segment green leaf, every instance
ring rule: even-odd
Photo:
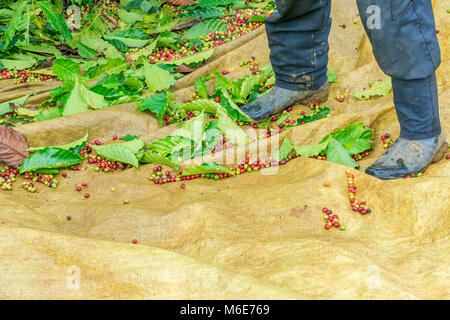
[[[254,16],[252,16],[246,21],[249,22],[264,22],[265,18],[266,18],[265,15],[256,16],[258,15]]]
[[[345,129],[342,129],[334,133],[331,133],[331,136],[340,143],[348,151],[350,155],[354,155],[365,151],[374,148],[373,137],[374,131],[370,128],[366,128],[364,123],[354,123],[350,125]]]
[[[264,81],[264,77],[260,75],[250,75],[245,77],[240,90],[241,92],[241,96],[243,99],[247,99],[250,94],[254,91],[255,87],[260,85]]]
[[[83,31],[80,35],[79,41],[85,45],[96,50],[99,55],[101,54],[105,56],[105,58],[110,59],[119,58],[123,59],[122,54],[112,45],[106,41],[102,39],[100,34],[88,31]]]
[[[275,75],[272,65],[270,63],[265,65],[260,69],[260,70],[262,74],[266,75],[270,77]]]
[[[57,57],[58,58],[62,56],[61,52],[54,46],[45,43],[38,45],[33,44],[29,43],[25,43],[18,46],[22,49],[26,51],[41,53],[51,54]]]
[[[205,121],[205,116],[203,112],[199,115],[189,120],[184,122],[180,129],[176,131],[176,135],[184,137],[190,140],[193,140],[196,146],[201,145],[203,137]]]
[[[145,61],[143,66],[144,72],[145,81],[149,90],[154,92],[161,91],[168,89],[176,82],[174,76],[167,71],[157,66],[151,64]]]
[[[183,18],[196,19],[201,18],[202,20],[206,20],[216,18],[220,18],[225,15],[225,11],[224,8],[211,7],[200,9],[184,12],[181,17]]]
[[[213,55],[214,51],[213,49],[209,50],[203,51],[202,52],[187,56],[180,59],[168,61],[169,62],[164,61],[163,63],[168,64],[180,65],[183,64],[188,65],[194,63],[198,63],[208,59]]]
[[[142,21],[144,18],[144,14],[141,10],[140,12],[136,11],[128,11],[124,9],[119,9],[118,11],[118,15],[120,19],[121,20],[130,25],[131,25],[139,21]]]
[[[281,123],[285,123],[285,120],[289,118],[290,119],[292,117],[290,113],[288,112],[284,112],[276,122],[277,125],[280,125]]]
[[[48,169],[63,168],[73,166],[80,163],[82,160],[81,156],[70,151],[58,148],[45,148],[35,152],[25,159],[19,169],[21,173],[28,172],[32,172],[39,169]]]
[[[38,174],[45,175],[54,174],[55,175],[60,173],[60,170],[56,169],[38,169],[33,172],[38,175],[40,175]]]
[[[378,81],[370,82],[370,88],[358,93],[353,94],[355,97],[361,100],[367,100],[371,98],[369,97],[376,96],[384,96],[388,94],[392,89],[392,85],[391,78],[386,78],[381,81]]]
[[[218,108],[219,109],[223,107],[218,103],[211,100],[202,99],[190,102],[183,105],[183,109],[187,111],[196,111],[209,113],[214,114],[216,113]]]
[[[274,85],[276,80],[275,76],[271,76],[265,83],[266,86]]]
[[[292,125],[291,124],[287,125],[287,128],[293,127],[295,126],[302,125],[302,123],[307,123],[322,119],[328,116],[330,109],[326,106],[322,107],[320,107],[311,114],[306,114],[302,117],[298,118],[296,123]],[[284,118],[283,121],[285,120]]]
[[[141,2],[139,7],[140,7],[141,10],[146,13],[150,12],[152,9],[156,9],[160,7],[161,3],[155,0],[145,0]]]
[[[20,1],[19,1],[17,6],[11,19],[7,25],[4,37],[5,41],[5,47],[7,47],[13,39],[16,31],[19,25],[19,22],[21,18],[26,5],[28,4],[28,1],[22,0]]]
[[[43,12],[44,15],[51,24],[55,29],[62,33],[64,39],[72,39],[71,31],[69,29],[65,20],[62,15],[61,15],[54,10],[53,4],[49,1],[38,1],[40,2],[36,2]]]
[[[318,155],[327,148],[329,142],[329,138],[324,141],[316,145],[314,145],[294,146],[295,151],[302,156],[307,157],[317,156]]]
[[[279,150],[274,153],[274,159],[278,161],[284,160],[288,158],[288,157],[292,152],[294,150],[294,146],[289,139],[290,138],[285,138],[282,143]]]
[[[170,160],[171,159],[176,159],[178,154],[181,149],[187,149],[190,151],[193,141],[189,138],[182,136],[167,136],[163,138],[153,142],[147,147],[147,150],[158,153],[164,156],[168,156]]]
[[[331,137],[325,152],[327,156],[327,161],[338,163],[346,166],[354,168],[358,168],[359,167],[354,160],[349,154],[347,150],[336,140],[332,138]]]
[[[76,77],[81,75],[80,66],[79,68],[78,64],[68,59],[63,58],[59,58],[54,61],[53,66],[53,72],[58,79],[64,82],[74,82],[74,81]]]
[[[147,40],[149,37],[149,35],[143,31],[138,29],[130,28],[128,29],[126,29],[119,32],[114,33],[114,36],[118,36],[119,37],[136,39]]]
[[[144,142],[140,139],[136,139],[124,143],[118,144],[105,145],[97,146],[96,145],[92,146],[93,150],[106,159],[132,165],[135,167],[139,167],[139,162],[136,156],[140,149],[144,146]]]
[[[208,20],[197,24],[193,26],[189,29],[187,31],[183,36],[185,39],[189,39],[198,38],[206,36],[209,33],[207,32],[214,33],[217,31],[225,32],[226,30],[226,25],[220,20],[222,19],[216,19],[212,20]]]
[[[181,177],[192,175],[208,173],[221,173],[234,174],[229,169],[223,166],[216,163],[204,163],[200,165],[194,165],[190,166],[187,168],[183,169],[183,171],[181,175]]]
[[[157,44],[157,40],[153,40],[151,43],[144,47],[134,52],[131,52],[130,55],[129,54],[131,60],[135,61],[140,57],[147,57],[152,54],[155,49]]]
[[[145,151],[140,161],[142,163],[150,163],[166,165],[176,168],[178,168],[178,163],[172,161],[167,157],[158,153],[151,151]]]
[[[85,145],[88,139],[88,133],[86,133],[82,138],[70,143],[62,145],[56,146],[50,146],[47,148],[56,148],[73,151],[73,150],[82,145]],[[41,150],[46,148],[48,147],[31,147],[26,151],[33,152],[39,150]]]
[[[225,99],[224,101],[222,98],[221,104],[226,110],[229,116],[235,121],[243,121],[248,122],[255,121],[242,111],[239,107],[232,99],[229,95],[227,91],[223,91],[222,94]]]
[[[40,111],[33,120],[36,122],[54,119],[62,116],[62,112],[59,108],[55,107]]]
[[[0,116],[5,115],[3,114],[11,113],[12,111],[10,107],[10,104],[19,105],[23,105],[27,99],[28,99],[29,95],[25,95],[25,96],[15,99],[0,103]]]
[[[119,50],[122,51],[128,51],[129,49],[129,47],[123,42],[117,39],[111,39],[109,40],[105,40],[109,43],[114,47]]]
[[[274,5],[274,2],[271,0],[265,0],[267,1],[257,2],[249,2],[248,5],[248,7],[253,8],[265,8],[270,5]],[[243,1],[239,0],[238,0],[234,6],[233,4],[233,8],[236,8],[238,5],[240,9],[241,7],[242,9],[241,4],[243,4],[245,9],[246,6],[247,7]]]
[[[126,142],[120,144],[120,146],[125,147],[129,149],[134,153],[136,154],[137,153],[145,146],[145,142],[141,139],[140,138],[138,139],[134,139],[130,141]]]
[[[139,48],[143,47],[148,44],[149,40],[136,39],[124,37],[115,36],[111,35],[103,35],[103,38],[107,40],[117,40],[123,43],[127,46],[131,48]]]
[[[236,1],[234,0],[200,0],[198,4],[197,3],[197,7],[207,8],[210,7],[228,6]]]
[[[80,56],[88,58],[96,58],[97,56],[97,51],[83,44],[82,42],[78,41],[77,40],[76,45],[77,49]]]
[[[94,79],[102,76],[115,74],[120,73],[126,70],[131,65],[125,59],[121,58],[115,58],[111,59],[108,59],[106,64],[100,65],[94,69],[89,71],[89,78]]]
[[[337,77],[336,73],[331,71],[327,70],[327,74],[328,80],[329,83],[333,83],[337,82]]]
[[[217,145],[219,141],[223,138],[222,134],[217,125],[217,120],[209,121],[204,131],[202,144],[195,150],[192,158],[202,157],[211,154]]]
[[[35,117],[36,116],[38,112],[35,110],[30,109],[28,108],[20,107],[15,110],[15,113],[19,116]]]
[[[119,145],[109,145],[107,146],[97,146],[93,148],[99,155],[109,160],[129,164],[135,167],[139,167],[139,162],[136,156],[130,149],[123,147]]]
[[[128,134],[119,138],[122,140],[129,141],[131,141],[137,139],[141,139],[137,136]]]
[[[206,82],[204,77],[199,77],[195,82],[195,89],[197,93],[201,98],[208,99],[208,94],[207,89]]]
[[[163,33],[162,35],[158,36],[158,38],[156,40],[156,46],[159,47],[169,47],[174,48],[174,45],[172,45],[176,42],[176,38],[175,38],[173,33],[168,33],[170,34]]]
[[[219,72],[215,70],[213,73],[214,73],[216,81],[215,88],[217,90],[223,91],[234,90],[236,89],[234,83],[229,79],[220,74]]]
[[[74,86],[66,103],[63,112],[64,117],[65,116],[89,111],[88,105],[95,109],[98,109],[106,107],[109,105],[104,99],[102,95],[95,93],[87,89],[86,85],[77,77],[75,77],[75,82]]]
[[[27,60],[22,60],[4,59],[0,59],[0,62],[3,66],[3,68],[11,70],[19,70],[31,68],[33,66],[37,63],[37,59],[31,58]]]
[[[160,124],[161,126],[163,123],[163,117],[166,111],[169,101],[168,97],[166,93],[162,93],[158,94],[155,94],[151,96],[143,101],[137,104],[137,110],[140,112],[147,110],[148,110],[155,113]]]
[[[249,140],[248,137],[242,129],[242,128],[237,125],[234,120],[230,118],[228,114],[221,108],[218,108],[217,111],[218,121],[217,125],[229,142],[235,145],[239,146],[247,144]]]
[[[129,92],[136,93],[140,92],[143,88],[144,84],[139,79],[132,77],[125,79],[122,84],[123,88],[122,89],[126,90]]]

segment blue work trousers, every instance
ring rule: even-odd
[[[431,0],[356,0],[363,25],[372,45],[374,55],[381,69],[392,78],[394,102],[401,129],[401,137],[416,140],[431,138],[441,133],[435,71],[441,61]],[[271,15],[265,22],[271,53],[270,57],[276,76],[276,86],[293,90],[306,90],[317,89],[327,81],[328,48],[328,38],[332,22],[330,16],[331,0],[276,0],[277,12]]]

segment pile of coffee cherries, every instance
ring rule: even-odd
[[[227,139],[224,137],[221,138],[223,139],[220,139],[215,147],[212,151],[212,153],[216,153],[221,151],[225,149],[230,149],[234,147],[235,146],[231,143],[227,143]]]
[[[368,156],[369,156],[371,149],[367,150],[358,154],[353,155],[352,157],[355,161],[359,161]]]
[[[27,179],[32,180],[32,183],[23,182],[23,186],[26,190],[31,192],[35,192],[37,190],[32,190],[36,188],[35,187],[34,183],[40,183],[46,185],[46,186],[54,189],[57,188],[58,183],[59,183],[57,179],[56,180],[53,174],[37,174],[25,173],[23,176],[24,179]]]
[[[22,182],[22,188],[33,193],[37,191],[35,183],[40,183],[50,188],[55,189],[58,184],[58,180],[54,178],[54,174],[38,174],[24,173],[23,178],[29,180],[33,180],[30,182]],[[0,171],[1,174],[0,179],[1,190],[8,191],[12,190],[13,184],[16,180],[19,174],[19,169],[12,169],[6,166]]]
[[[16,80],[16,83],[25,83],[39,81],[45,81],[57,79],[53,76],[47,75],[43,75],[36,73],[31,73],[30,71],[24,70],[10,70],[4,69],[0,71],[0,79],[12,79]]]
[[[385,134],[381,136],[381,140],[383,141],[383,145],[384,149],[386,149],[390,147],[394,142],[395,141],[391,136],[389,133],[385,133]]]
[[[11,169],[7,166],[5,166],[0,172],[0,180],[1,190],[6,191],[11,191],[13,183],[16,181],[16,177],[19,173],[17,169]]]
[[[187,180],[192,180],[200,178],[206,178],[215,180],[219,180],[242,174],[246,173],[255,172],[272,167],[284,165],[290,161],[301,156],[294,151],[285,159],[278,161],[268,157],[264,159],[257,158],[254,162],[250,162],[251,154],[247,154],[246,158],[239,165],[228,168],[232,173],[209,173],[190,175],[191,176],[178,177],[169,171],[163,172],[161,166],[154,167],[152,176],[148,178],[156,184],[162,184]],[[317,160],[327,160],[326,154],[310,157]],[[183,170],[179,168],[179,174],[182,174]]]
[[[349,202],[350,202],[353,211],[358,212],[363,215],[371,213],[371,210],[366,203],[366,201],[360,201],[355,198],[356,190],[356,186],[354,182],[354,176],[348,169],[346,172],[347,177],[348,193]]]
[[[338,228],[343,231],[346,230],[346,226],[340,223],[339,221],[339,217],[338,215],[333,213],[332,210],[329,209],[325,207],[321,210],[324,214],[324,216],[323,217],[326,222],[324,226],[325,229],[328,230],[332,227]]]
[[[164,172],[163,171],[161,166],[157,166],[153,168],[153,173],[151,179],[156,184],[163,184],[173,182],[179,182],[181,179],[174,174],[172,173],[168,170]],[[179,169],[179,174],[182,174],[182,169]]]
[[[161,166],[154,167],[152,176],[149,178],[156,184],[161,184],[204,178],[216,180],[220,180],[245,173],[255,172],[272,167],[286,164],[290,160],[297,158],[299,154],[293,153],[286,159],[279,161],[269,158],[262,159],[258,158],[254,161],[250,161],[251,154],[248,154],[244,160],[239,165],[228,168],[232,173],[224,173],[220,172],[214,173],[205,173],[179,177],[169,171],[163,171]],[[182,169],[177,170],[180,176],[183,172]]]
[[[208,32],[208,34],[200,38],[201,44],[192,42],[187,39],[183,39],[183,34],[181,34],[181,41],[175,44],[175,48],[170,48],[162,46],[155,49],[155,52],[148,56],[151,64],[159,63],[159,61],[169,61],[179,59],[194,54],[198,53],[199,50],[207,50],[211,48],[217,47],[240,37],[254,30],[263,25],[263,22],[254,22],[248,21],[251,17],[264,15],[266,14],[263,9],[246,9],[242,10],[234,10],[220,19],[227,27],[227,31],[222,31]],[[136,52],[136,49],[132,49],[131,52]]]
[[[104,158],[100,156],[92,150],[92,145],[101,145],[101,143],[98,139],[93,142],[90,141],[86,143],[85,147],[80,151],[80,155],[81,155],[91,164],[96,164],[95,171],[98,172],[106,172],[113,171],[119,169],[124,170],[129,166],[119,162],[109,161]],[[83,168],[80,166],[75,166],[72,170],[80,170]]]
[[[24,182],[23,181],[22,186],[25,190],[29,192],[34,193],[36,192],[36,187],[35,189],[34,183],[30,182]]]
[[[256,58],[253,56],[246,60],[242,61],[240,64],[241,67],[248,65],[250,65],[250,70],[252,74],[257,74],[260,70],[259,71],[259,66],[257,62],[256,63]]]

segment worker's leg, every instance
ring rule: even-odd
[[[276,85],[282,88],[298,91],[302,90],[317,89],[327,81],[326,75],[328,59],[328,38],[331,25],[330,10],[330,0],[276,0],[278,11],[268,18],[265,22],[270,50],[270,59],[276,75]]]
[[[440,50],[435,31],[434,18],[430,0],[357,0],[361,18],[372,45],[374,54],[378,63],[384,72],[392,77],[394,102],[401,129],[400,137],[391,149],[365,171],[370,174],[382,178],[393,178],[424,170],[433,161],[441,157],[445,142],[443,136],[439,137],[441,130],[439,117],[437,89],[435,71],[440,63]]]
[[[320,103],[328,98],[327,66],[328,60],[328,37],[331,25],[330,10],[331,0],[276,0],[277,12],[265,20],[269,46],[271,50],[270,59],[276,75],[276,82],[273,90],[247,106],[243,107],[243,111],[256,120],[262,120],[296,103],[319,100]]]

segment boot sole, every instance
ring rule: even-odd
[[[417,176],[417,174],[425,172],[428,167],[433,164],[438,162],[444,158],[448,148],[448,143],[444,142],[435,155],[430,163],[419,171],[417,172],[412,172],[408,175],[414,176],[413,177]],[[391,180],[403,178],[406,176],[404,175],[394,175],[386,177],[378,177],[374,175],[372,175],[380,179],[385,180]],[[367,174],[371,175],[370,173]]]
[[[309,106],[315,103],[322,103],[327,101],[329,96],[329,85],[327,84],[325,88],[322,89],[322,90],[315,93],[300,100],[295,102],[292,106],[297,105],[304,105]],[[264,121],[268,119],[273,115],[269,115],[256,121],[260,122]],[[279,113],[281,112],[276,112]]]
[[[415,177],[418,173],[422,173],[431,165],[438,162],[444,158],[448,148],[448,144],[445,140],[443,144],[436,153],[431,162],[419,172],[412,173]]]
[[[419,174],[417,173],[422,173],[431,165],[438,162],[444,158],[447,150],[448,148],[448,144],[445,140],[443,144],[440,148],[439,148],[431,162],[419,172],[416,172],[415,175]]]

